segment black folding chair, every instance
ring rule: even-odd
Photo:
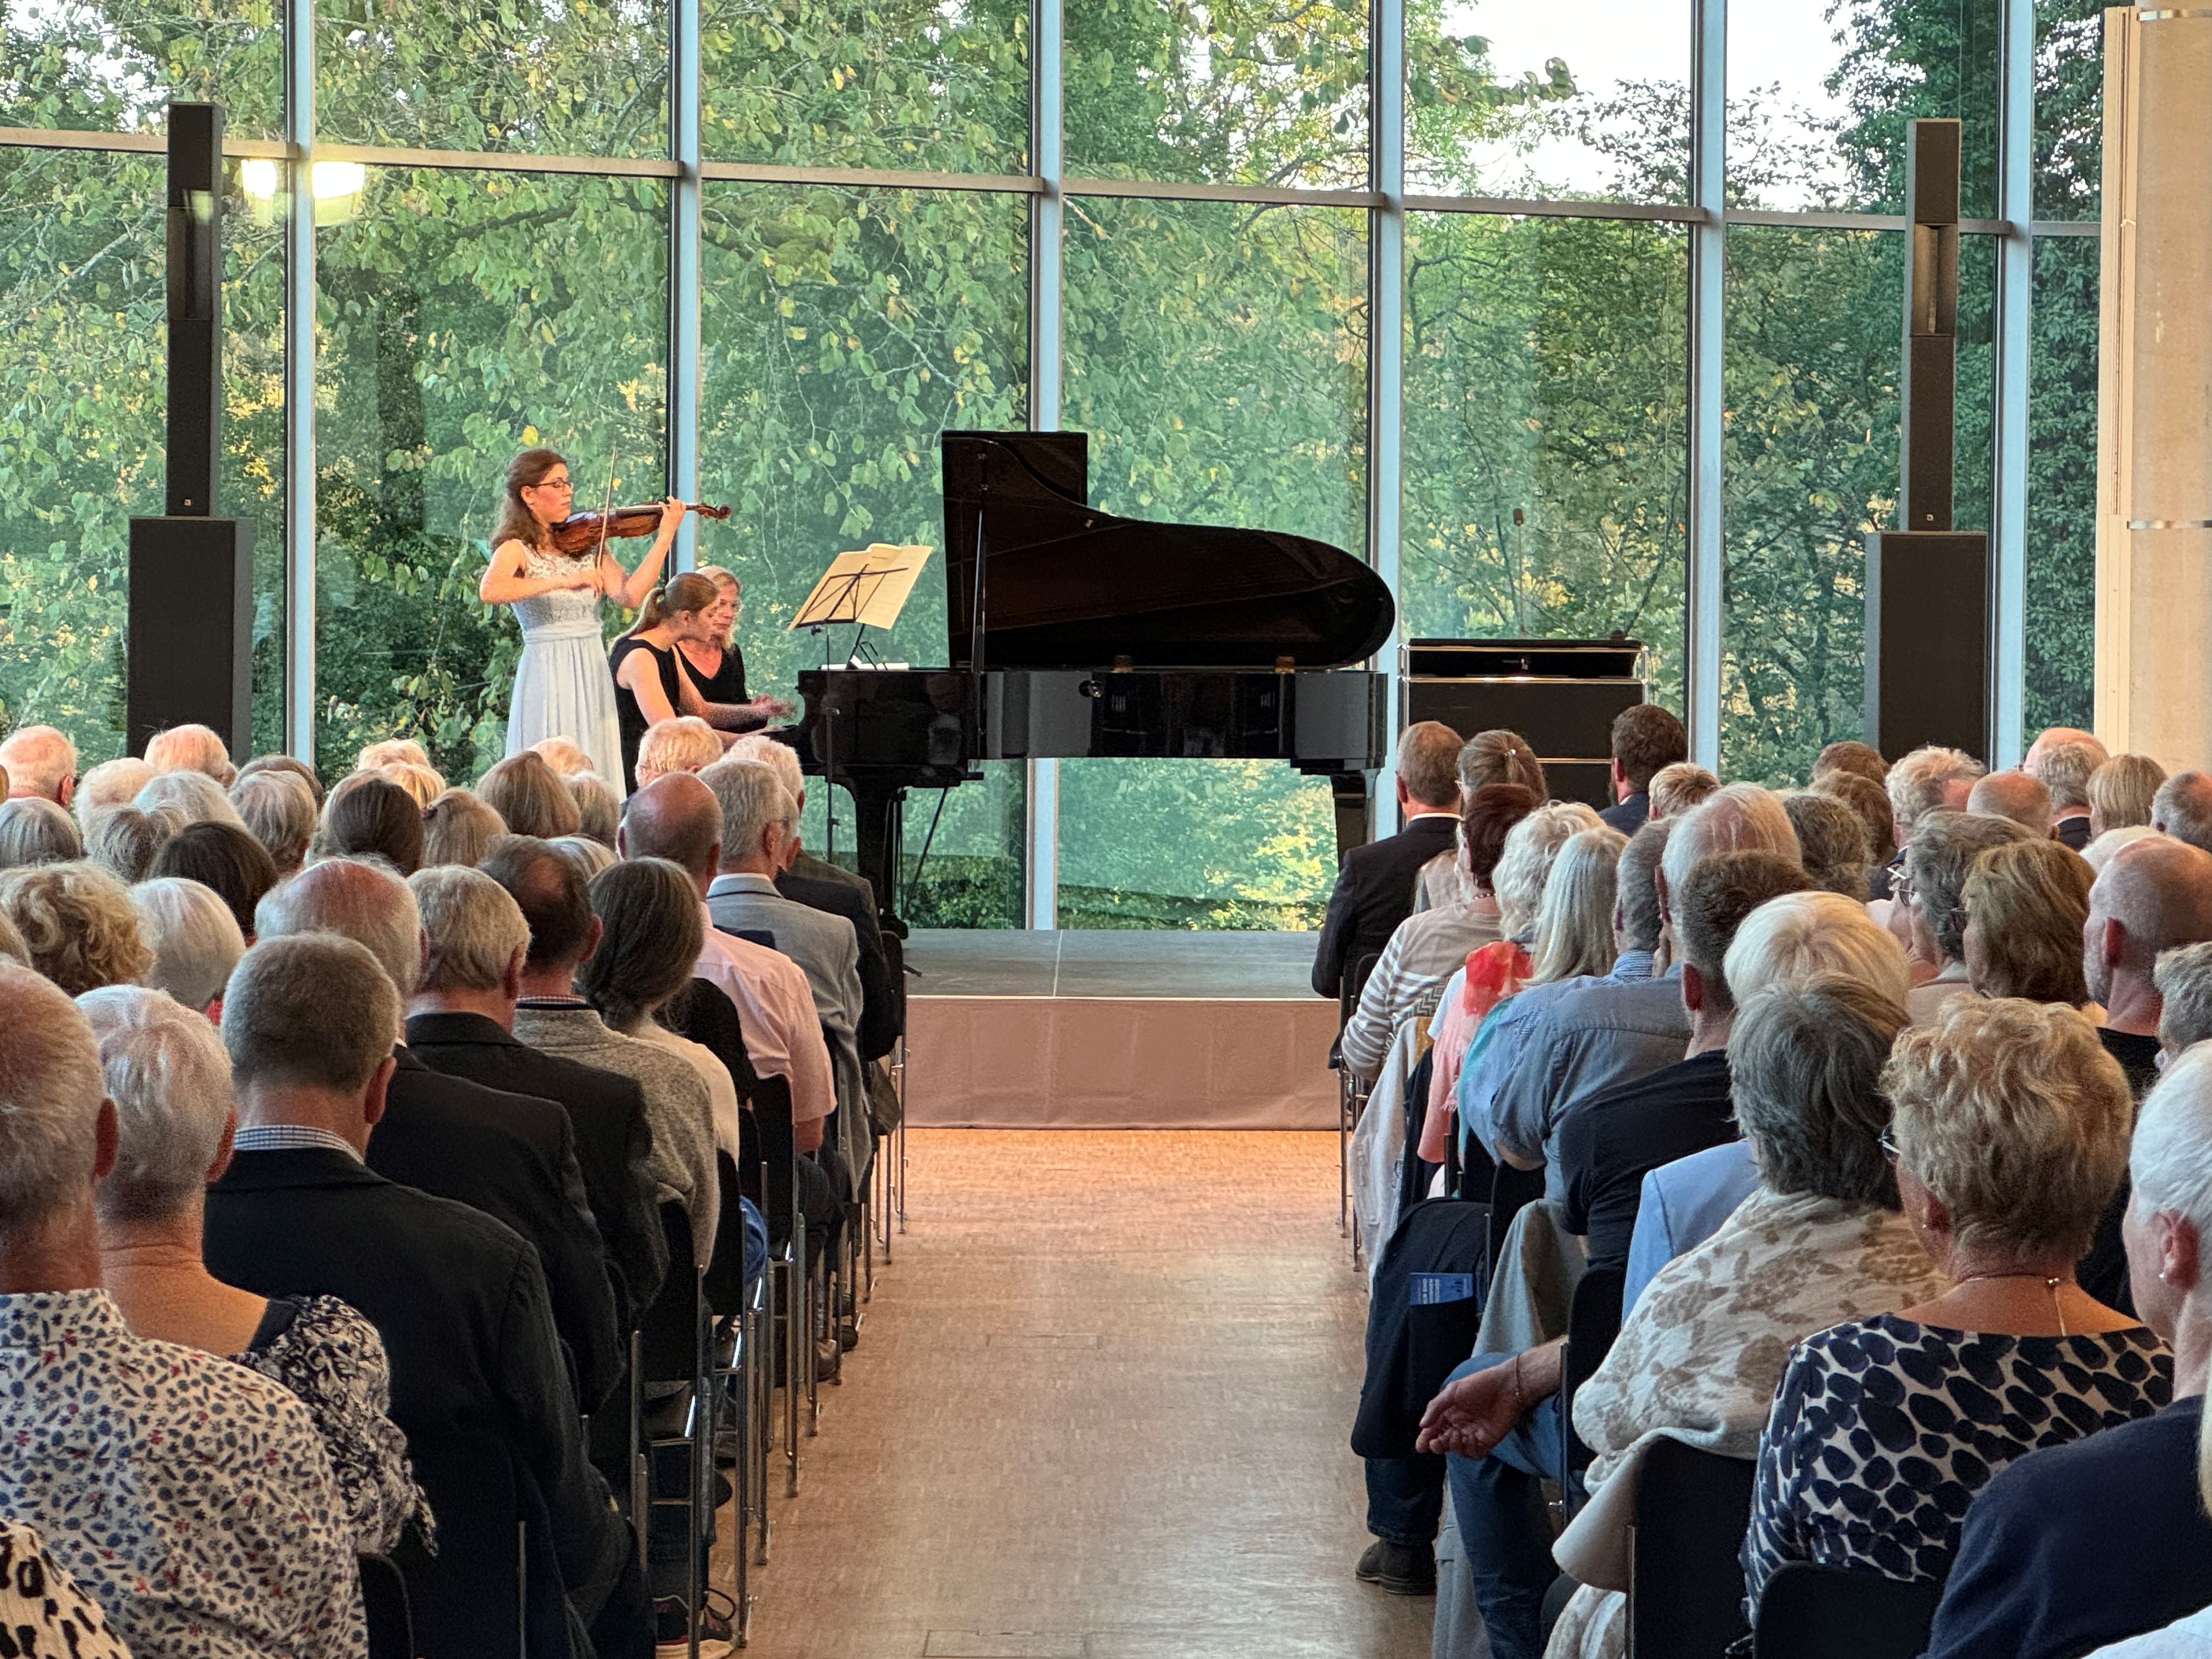
[[[1759,1659],[1913,1659],[1923,1650],[1942,1591],[1940,1581],[1899,1582],[1873,1571],[1792,1563],[1781,1567],[1766,1583],[1757,1610],[1754,1650]]]
[[[362,1556],[357,1559],[369,1659],[413,1659],[415,1652],[410,1608],[404,1580],[398,1565],[383,1556]]]
[[[1571,1516],[1577,1507],[1575,1477],[1595,1456],[1573,1428],[1572,1410],[1575,1392],[1598,1368],[1618,1335],[1622,1320],[1625,1269],[1593,1267],[1587,1270],[1576,1287],[1571,1304],[1567,1334],[1562,1354],[1562,1379],[1559,1392],[1560,1441],[1559,1474],[1564,1510]]]
[[[1349,1141],[1365,1109],[1370,1092],[1370,1083],[1341,1067],[1340,1056],[1332,1048],[1331,1065],[1338,1069],[1340,1079],[1340,1237],[1352,1237],[1349,1151]],[[1379,962],[1380,952],[1369,952],[1350,965],[1340,984],[1340,1036],[1356,1009],[1365,984]],[[1357,1239],[1352,1242],[1353,1260],[1359,1255]]]
[[[670,1262],[661,1292],[642,1315],[632,1339],[631,1398],[633,1457],[632,1518],[637,1532],[641,1570],[647,1570],[648,1538],[655,1510],[682,1509],[684,1517],[685,1605],[691,1613],[691,1652],[696,1653],[697,1621],[705,1582],[702,1559],[714,1511],[713,1413],[710,1387],[709,1312],[703,1285],[704,1266],[696,1261],[688,1213],[672,1200],[659,1206]],[[648,1421],[649,1411],[665,1416],[672,1412],[677,1426],[654,1429]],[[680,1455],[684,1475],[681,1482],[664,1478],[664,1473]],[[647,1385],[662,1385],[659,1407],[647,1407]]]
[[[1717,1659],[1729,1645],[1748,1632],[1741,1612],[1744,1589],[1739,1553],[1748,1526],[1755,1467],[1751,1460],[1723,1458],[1663,1437],[1648,1447],[1637,1474],[1628,1599],[1630,1659]]]
[[[740,1170],[740,1183],[760,1205],[769,1234],[766,1328],[773,1341],[780,1329],[785,1387],[786,1497],[795,1496],[798,1489],[798,1401],[804,1385],[802,1346],[811,1355],[811,1333],[802,1332],[806,1225],[799,1202],[789,1081],[782,1076],[763,1077],[749,1115],[758,1161]],[[757,1562],[766,1563],[769,1543],[768,1504],[761,1504]],[[772,1394],[775,1382],[772,1363],[758,1368],[765,1381],[764,1395]],[[763,1447],[773,1425],[773,1413],[764,1409],[761,1415]]]

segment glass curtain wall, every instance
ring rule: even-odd
[[[1894,514],[1904,124],[1954,115],[1966,125],[1957,518],[1984,526],[2022,600],[2000,626],[2019,669],[2007,708],[2029,725],[2087,720],[2091,675],[2100,19],[2087,0],[1769,0],[1720,10],[1677,0],[1378,0],[1322,8],[1220,0],[0,0],[0,719],[64,724],[94,761],[120,748],[125,520],[162,501],[161,126],[172,98],[219,98],[228,113],[223,510],[256,520],[255,736],[343,772],[363,741],[415,734],[453,781],[471,781],[502,750],[516,629],[474,598],[502,465],[522,446],[560,447],[588,505],[682,490],[733,510],[686,531],[679,557],[738,574],[753,689],[779,690],[842,646],[785,626],[829,556],[872,540],[941,542],[935,437],[946,428],[1058,425],[1092,433],[1092,498],[1108,511],[1316,535],[1371,561],[1396,584],[1401,636],[1629,633],[1649,645],[1656,696],[1688,715],[1702,757],[1741,776],[1797,780],[1822,742],[1859,733],[1863,536]],[[1334,866],[1327,790],[1280,766],[1242,763],[1037,762],[908,805],[911,918],[921,925],[1302,928],[1316,921]],[[882,654],[921,665],[944,660],[942,585],[927,579]],[[849,812],[817,787],[805,805],[808,842],[850,855]]]

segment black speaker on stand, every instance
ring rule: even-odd
[[[201,722],[222,734],[235,756],[251,752],[252,526],[215,516],[222,428],[222,109],[212,103],[176,103],[168,111],[167,204],[167,441],[166,514],[130,520],[126,702],[127,744],[137,754],[156,731],[184,723]]]
[[[1947,744],[1984,758],[1992,755],[1993,599],[1986,532],[1954,528],[1953,510],[1961,123],[1947,118],[1914,120],[1909,127],[1906,258],[1898,528],[1867,537],[1864,738],[1893,760],[1924,744]]]

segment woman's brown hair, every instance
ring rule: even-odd
[[[550,448],[537,447],[522,451],[508,464],[503,480],[500,514],[491,544],[494,550],[511,540],[520,540],[526,547],[542,548],[542,530],[537,519],[522,498],[521,490],[540,484],[555,467],[568,465],[564,457]]]
[[[720,597],[719,589],[713,580],[696,571],[680,574],[665,581],[648,596],[629,632],[635,635],[662,625],[678,613],[702,613],[713,605]]]

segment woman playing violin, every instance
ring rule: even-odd
[[[548,737],[568,737],[586,750],[601,778],[619,793],[625,787],[621,732],[602,640],[600,606],[605,599],[633,611],[641,605],[657,582],[686,506],[672,497],[664,504],[653,544],[633,571],[599,544],[572,555],[556,547],[552,529],[570,516],[572,489],[569,468],[561,454],[537,447],[517,455],[507,468],[491,560],[478,586],[483,602],[513,605],[522,628],[524,643],[510,704],[505,753],[511,756]]]

